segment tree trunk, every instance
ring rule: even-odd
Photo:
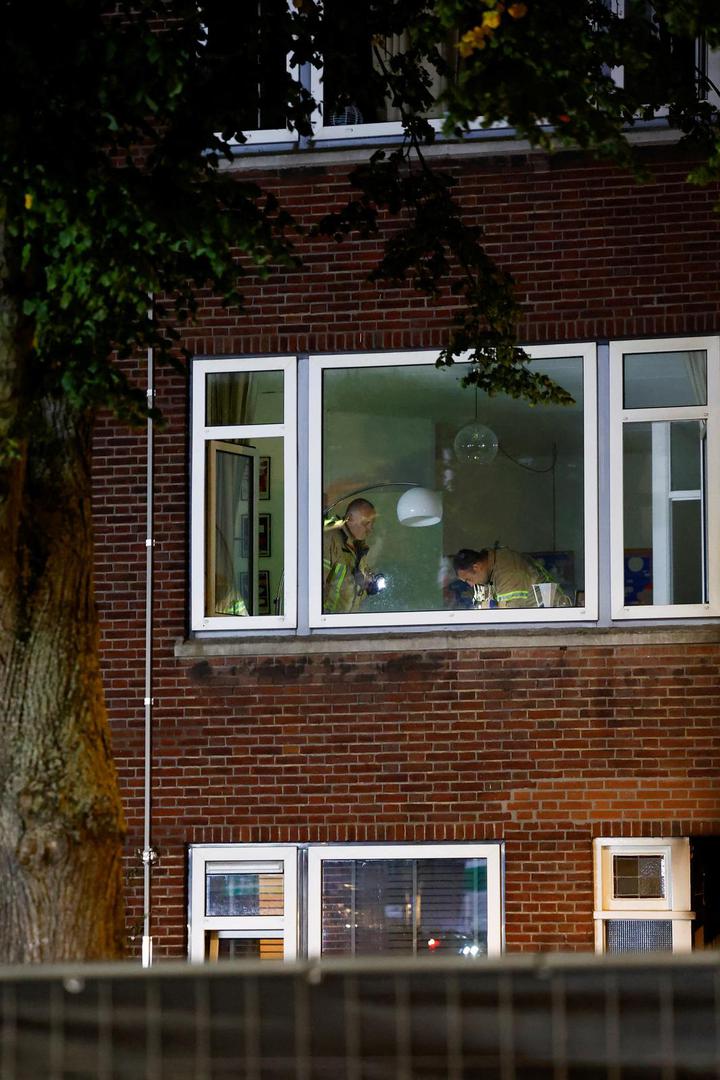
[[[12,277],[3,261],[0,234],[0,447],[11,445],[11,455],[0,460],[0,963],[111,958],[123,955],[121,864],[124,824],[113,763],[98,660],[98,627],[93,594],[90,471],[91,418],[66,402],[47,399],[30,407],[24,390],[30,357],[26,328],[7,283]]]

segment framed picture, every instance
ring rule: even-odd
[[[265,615],[270,614],[270,574],[268,570],[260,570],[258,573],[258,615]]]
[[[249,572],[241,572],[238,577],[238,585],[240,594],[248,609],[251,607],[250,587]]]
[[[261,456],[259,459],[259,470],[258,491],[260,500],[270,500],[271,469],[271,458],[267,456]]]
[[[242,463],[241,469],[242,467],[240,486],[240,497],[242,501],[246,502],[249,500],[251,492],[250,490],[251,466],[249,459],[241,459]]]
[[[271,514],[259,514],[258,553],[259,557],[271,557]]]
[[[248,558],[250,553],[250,518],[248,514],[243,514],[240,520],[240,535],[239,539],[240,549],[240,558]]]

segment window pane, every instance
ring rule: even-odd
[[[233,937],[230,933],[214,931],[209,931],[206,935],[205,959],[209,961],[246,959],[251,960],[284,960],[284,943],[282,938],[242,937]]]
[[[623,372],[624,376],[624,408],[680,407],[706,404],[707,399],[706,382],[706,352],[702,350],[689,351],[624,354]]]
[[[705,435],[705,422],[689,421],[687,422],[673,422],[671,428],[671,486],[673,491],[699,490],[701,486],[702,459]]]
[[[208,526],[206,614],[244,616],[282,614],[284,561],[284,507],[283,438],[213,442],[208,443],[209,520]]]
[[[606,952],[611,953],[631,952],[672,951],[672,920],[607,920],[606,925]]]
[[[399,955],[457,955],[474,956],[487,952],[487,876],[485,859],[425,859],[421,860],[324,860],[322,874],[322,955],[370,955],[388,953]]]
[[[323,85],[323,121],[325,126],[352,125],[383,122],[396,122],[402,119],[400,109],[382,97],[383,88],[380,76],[383,65],[391,65],[393,57],[409,49],[407,35],[372,36],[367,17],[367,5],[349,3],[345,0],[325,0],[324,8]],[[434,65],[427,63],[425,67],[433,96],[437,96],[446,84],[445,72],[439,73]],[[456,46],[452,41],[438,46],[443,63],[451,71],[456,64],[458,55]],[[437,105],[426,115],[433,116],[443,115]],[[338,50],[336,42],[342,42],[342,47]]]
[[[437,611],[477,606],[538,607],[532,584],[558,584],[545,606],[571,606],[584,587],[584,483],[582,359],[574,357],[543,361],[538,367],[574,395],[575,405],[535,407],[505,396],[477,395],[477,420],[498,437],[499,447],[485,455],[474,450],[476,394],[460,384],[465,365],[440,370],[431,365],[326,369],[323,382],[323,486],[326,515],[323,575],[323,608],[326,613]],[[487,591],[459,577],[451,557],[461,549],[487,553]],[[440,522],[413,528],[406,501],[431,497],[433,492],[441,496]],[[360,491],[376,513],[370,535],[360,535],[346,519],[352,493]]]
[[[211,66],[214,57],[222,58],[226,82],[214,86],[215,94],[224,94],[233,107],[233,122],[245,131],[282,128],[286,126],[285,111],[287,56],[291,46],[286,27],[287,0],[253,0],[246,4],[215,4],[206,47],[207,56]]]
[[[664,873],[664,858],[660,855],[632,855],[628,856],[614,856],[613,861],[614,897],[619,898],[637,899],[642,898],[663,898],[665,894]]]
[[[637,19],[642,36],[640,49],[649,57],[648,62],[640,68],[631,64],[625,66],[624,85],[640,101],[658,106],[675,100],[679,93],[695,95],[698,91],[696,44],[692,38],[674,36],[657,18],[653,4],[648,0],[626,0],[626,17]]]
[[[625,424],[623,434],[624,494],[624,580],[626,606],[689,603],[702,603],[704,591],[704,490],[700,487],[685,488],[686,483],[700,484],[702,478],[702,459],[704,451],[704,425],[700,422],[664,422]],[[681,490],[674,487],[674,483],[682,483]]]
[[[672,569],[673,591],[673,602],[681,604],[701,603],[704,599],[703,590],[703,571],[702,552],[703,542],[702,507],[699,500],[687,501],[673,501],[672,508],[672,538],[673,558]]]
[[[284,915],[283,873],[243,872],[239,866],[237,872],[215,873],[208,872],[206,876],[206,916],[243,916]]]
[[[244,372],[234,371],[210,373],[206,376],[206,425],[276,424],[283,423],[283,371]]]

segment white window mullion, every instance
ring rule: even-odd
[[[670,602],[671,592],[671,557],[670,456],[670,423],[653,423],[652,428],[652,505],[653,569],[653,596],[655,604],[666,604]]]

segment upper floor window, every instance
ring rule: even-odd
[[[288,126],[287,107],[288,85],[293,81],[307,87],[317,105],[312,120],[313,138],[320,141],[400,135],[402,115],[399,104],[388,97],[383,76],[413,47],[408,32],[377,34],[371,25],[366,5],[348,4],[341,0],[324,0],[322,22],[316,44],[323,60],[319,68],[307,63],[291,67],[293,43],[286,16],[295,10],[292,0],[255,0],[246,6],[220,5],[212,20],[212,31],[205,44],[210,57],[214,51],[227,57],[237,53],[238,63],[229,67],[231,84],[224,88],[238,104],[233,118],[250,144],[296,144],[298,134]],[[612,69],[613,80],[636,98],[653,106],[654,115],[664,115],[663,103],[702,96],[720,79],[720,53],[707,49],[705,43],[670,34],[649,0],[604,0],[611,11],[621,18],[631,18],[636,29],[636,46],[646,59],[643,63]],[[444,110],[438,100],[461,64],[457,31],[423,54],[418,62],[431,103],[424,114],[439,131]],[[474,131],[482,126],[479,120],[469,124]]]
[[[319,107],[315,119],[315,136],[320,139],[391,134],[397,132],[402,118],[400,108],[384,94],[383,70],[392,70],[393,61],[410,47],[408,33],[374,36],[367,21],[365,5],[348,4],[341,0],[324,0],[324,36],[322,69],[313,69],[311,80],[312,93]],[[456,66],[458,55],[455,41],[439,43],[435,63],[427,59],[422,65],[431,97],[435,100],[445,87],[448,74]],[[426,114],[430,119],[442,117],[442,109],[435,103]]]
[[[289,81],[298,78],[298,72],[290,70],[289,61],[292,44],[287,25],[288,10],[292,8],[291,0],[251,0],[244,4],[219,3],[214,5],[213,16],[204,46],[210,63],[215,56],[231,62],[224,66],[228,83],[220,89],[234,102],[232,121],[243,133],[248,144],[293,143],[297,142],[297,133],[287,125],[287,94]]]
[[[607,6],[621,18],[632,19],[637,31],[637,46],[644,58],[642,64],[630,64],[613,70],[614,81],[624,88],[638,100],[653,105],[656,115],[662,115],[664,105],[675,100],[706,96],[709,65],[715,70],[719,54],[709,51],[703,40],[680,37],[671,33],[665,24],[657,15],[652,0],[607,0]]]

